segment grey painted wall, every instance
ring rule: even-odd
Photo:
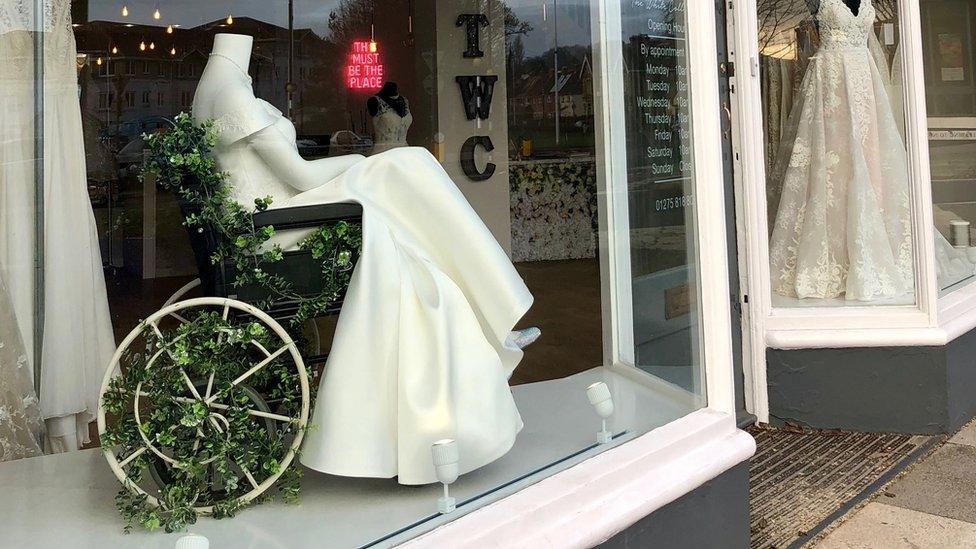
[[[736,466],[679,499],[652,513],[600,545],[600,549],[681,549],[685,548],[704,549],[736,549],[749,547],[750,537],[749,527],[748,460]]]
[[[767,371],[771,419],[797,421],[810,427],[910,433],[951,433],[966,423],[976,412],[976,331],[972,331],[941,347],[898,347],[767,350]]]

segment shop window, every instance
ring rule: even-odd
[[[976,194],[972,189],[976,176],[976,49],[973,42],[976,35],[976,2],[969,0],[923,0],[921,4],[922,44],[928,124],[928,131],[935,237],[936,268],[940,290],[948,291],[972,280],[976,263]]]
[[[916,261],[913,246],[913,190],[905,141],[901,49],[896,1],[836,0],[800,1],[758,0],[759,68],[761,83],[766,166],[770,272],[773,308],[915,304]]]
[[[95,219],[88,267],[61,271],[84,273],[84,307],[103,303],[110,318],[84,324],[105,348],[90,367],[104,370],[117,342],[213,265],[211,257],[193,254],[187,204],[153,177],[141,178],[153,134],[171,131],[177,115],[190,110],[199,94],[213,93],[214,105],[231,96],[205,88],[238,81],[265,126],[252,129],[212,110],[225,137],[252,130],[231,142],[257,147],[253,134],[267,129],[295,163],[360,161],[341,176],[318,181],[310,190],[354,189],[388,188],[377,216],[409,220],[363,241],[394,258],[368,275],[397,289],[365,317],[414,330],[432,317],[431,330],[393,337],[384,330],[373,338],[335,343],[335,317],[289,329],[325,350],[380,369],[396,389],[390,397],[374,376],[364,380],[370,390],[353,404],[389,412],[394,429],[379,429],[369,417],[355,419],[356,436],[384,437],[397,430],[383,451],[393,456],[378,473],[350,453],[338,457],[351,476],[380,476],[363,501],[362,516],[384,517],[360,528],[340,524],[331,543],[339,547],[381,543],[411,527],[432,525],[432,507],[416,505],[422,490],[435,503],[441,488],[434,484],[407,493],[395,487],[401,461],[428,463],[432,444],[441,438],[470,436],[474,467],[451,487],[469,509],[510,493],[525,484],[685,416],[707,405],[701,273],[725,271],[705,262],[699,242],[697,145],[694,121],[719,112],[694,112],[686,2],[611,2],[619,36],[594,36],[597,2],[527,1],[341,0],[314,7],[280,2],[160,3],[161,20],[145,2],[131,3],[122,17],[118,2],[91,0],[78,4],[72,33],[79,56],[66,74],[85,129],[68,136],[84,146],[84,160],[72,175],[88,195],[69,204],[79,220]],[[412,229],[442,219],[435,232],[450,244],[415,255]],[[602,382],[618,405],[605,426],[588,400],[588,389]],[[241,59],[212,54],[218,35],[244,35]],[[456,375],[480,374],[462,387],[472,395],[494,387],[486,398],[454,399]],[[508,330],[539,327],[542,338],[519,354],[514,347],[525,334]],[[266,166],[260,178],[227,179],[236,194],[242,181],[287,183]],[[505,416],[473,436],[463,430],[484,420],[477,409]],[[388,357],[400,357],[400,343],[422,356],[382,371]],[[88,233],[73,227],[44,235],[52,250],[64,238]],[[401,321],[400,305],[424,308],[423,321]],[[42,304],[48,320],[73,309],[69,303]],[[345,409],[330,412],[311,433],[324,432]],[[374,209],[368,198],[333,195],[323,201],[352,200]],[[709,333],[728,338],[727,314]],[[374,346],[394,349],[375,360],[363,359]],[[271,209],[309,194],[277,195]],[[215,295],[218,289],[203,286],[182,296]],[[45,332],[44,346],[61,344],[59,336]],[[454,351],[471,360],[441,362]],[[447,399],[425,390],[428,384],[442,388]],[[253,416],[274,421],[282,416],[261,411]],[[230,172],[246,164],[229,161],[220,167]],[[514,326],[491,324],[496,312]],[[481,265],[504,266],[496,278]],[[245,299],[236,286],[218,290]],[[476,292],[497,283],[505,292]],[[65,364],[40,362],[53,373]],[[215,65],[233,78],[214,78]],[[424,407],[435,400],[440,411],[432,414]],[[600,80],[611,95],[594,93]],[[611,153],[596,145],[619,142]],[[597,113],[612,112],[613,120],[598,120]],[[355,492],[361,479],[344,479]],[[254,480],[243,470],[242,487]]]

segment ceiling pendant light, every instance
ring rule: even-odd
[[[146,49],[146,43],[143,41],[141,41],[139,45],[140,52],[141,51],[145,51]]]
[[[170,51],[170,55],[171,55],[175,56],[176,52],[176,50],[175,46],[173,46]]]
[[[117,46],[113,46],[111,49],[111,53],[114,55],[118,53],[118,49]]]
[[[156,21],[157,20],[161,19],[161,13],[158,7],[158,5],[155,9],[155,11],[153,13],[153,17]]]
[[[102,57],[98,57],[96,60],[96,65],[100,66],[103,64],[103,60]]]
[[[371,37],[369,43],[369,51],[374,54],[377,50],[377,45],[375,39],[375,26],[373,21],[371,21],[370,28]],[[373,20],[375,20],[375,10],[373,13]]]
[[[150,50],[154,50],[155,48],[155,46],[154,42],[150,42],[149,47]]]
[[[226,24],[228,25],[232,25],[233,23],[233,19],[232,15],[229,14],[226,20]]]
[[[121,11],[121,14],[123,17],[127,17],[129,15],[129,11],[127,7],[127,5],[123,4]]]
[[[173,31],[173,27],[172,25],[168,25],[166,30],[167,34],[171,34],[175,31]]]

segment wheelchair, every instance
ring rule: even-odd
[[[205,432],[232,435],[234,421],[252,421],[271,436],[287,431],[275,471],[251,471],[246,465],[234,464],[233,473],[241,482],[232,490],[226,486],[226,466],[222,474],[225,482],[213,484],[214,497],[194,504],[194,509],[201,514],[215,514],[215,502],[230,498],[243,505],[263,494],[279,479],[297,455],[307,425],[311,400],[309,371],[326,359],[314,319],[310,319],[314,353],[304,353],[283,325],[296,316],[301,300],[276,298],[258,283],[236,285],[237,269],[229,261],[215,262],[211,259],[226,235],[211,226],[186,226],[199,277],[176,291],[160,308],[138,324],[119,345],[102,380],[97,418],[99,434],[104,438],[110,421],[120,421],[102,405],[117,379],[133,371],[144,377],[130,394],[126,394],[125,412],[138,430],[142,446],[119,447],[102,437],[102,449],[113,472],[129,491],[158,507],[174,474],[188,463],[186,446],[178,453],[166,433],[153,432],[154,407],[149,404],[149,388],[162,368],[183,380],[170,385],[169,397],[175,406],[202,409],[195,442],[190,450],[205,466],[217,459],[201,443]],[[179,328],[208,314],[220,331],[199,345],[234,341],[234,350],[250,365],[230,380],[215,380],[215,371],[190,373],[191,365],[180,366],[180,346],[191,337]],[[255,228],[273,227],[275,232],[309,230],[337,222],[362,225],[362,206],[353,202],[262,210],[251,215]],[[281,260],[261,266],[270,274],[282,278],[301,297],[317,295],[323,288],[321,263],[305,250],[284,251]],[[301,387],[274,387],[275,374],[263,375],[261,369],[284,368],[294,371]],[[338,315],[346,288],[315,317]],[[199,212],[198,207],[179,200],[184,219]],[[203,297],[185,298],[192,291],[202,292]],[[221,402],[229,394],[234,394],[234,402]],[[164,339],[163,333],[176,334],[171,340]],[[167,407],[157,401],[155,409]],[[137,468],[148,469],[148,477]]]

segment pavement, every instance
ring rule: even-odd
[[[976,420],[936,450],[917,462],[873,497],[869,502],[844,516],[822,539],[809,545],[817,549],[884,548],[976,548]]]

